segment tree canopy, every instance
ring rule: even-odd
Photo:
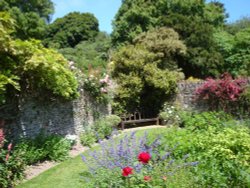
[[[222,57],[220,53],[216,52],[213,34],[216,29],[224,26],[226,16],[223,4],[216,2],[207,3],[203,0],[156,0],[149,1],[143,0],[124,0],[121,7],[118,12],[113,23],[114,29],[112,35],[112,40],[114,45],[118,45],[124,43],[131,43],[136,36],[142,32],[149,30],[149,29],[161,26],[166,26],[174,29],[180,35],[180,39],[184,41],[187,47],[187,53],[179,65],[183,70],[186,76],[204,77],[210,75],[218,75],[220,72],[220,67],[222,62]]]
[[[51,0],[28,0],[30,1],[22,0],[1,0],[0,3],[0,11],[7,11],[11,14],[12,18],[16,20],[16,23],[17,27],[15,31],[15,36],[22,39],[28,39],[30,38],[41,39],[43,38],[45,33],[46,33],[46,25],[50,22],[52,15],[54,12],[54,6]]]
[[[89,41],[83,41],[78,44],[73,48],[64,48],[57,50],[66,57],[69,61],[73,61],[77,67],[85,72],[90,68],[96,69],[100,69],[101,73],[106,71],[106,66],[108,61],[110,44],[111,42],[110,37],[107,33],[99,32],[98,34],[93,40]]]
[[[99,26],[98,21],[93,14],[87,13],[72,12],[61,18],[56,19],[51,25],[50,23],[44,42],[44,44],[49,47],[53,47],[59,49],[61,48],[74,47],[82,41],[91,40],[95,38],[99,31]]]

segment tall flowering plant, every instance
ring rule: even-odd
[[[24,162],[20,156],[20,155],[14,152],[12,143],[7,143],[7,140],[5,140],[5,137],[3,129],[0,129],[0,187],[2,188],[13,187],[17,181],[18,180],[22,178],[25,164],[24,163]]]
[[[85,173],[85,178],[88,177],[85,181],[89,181],[89,186],[96,187],[103,187],[101,188],[110,187],[151,187],[156,186],[165,187],[168,183],[165,179],[170,179],[181,170],[189,166],[197,164],[184,161],[175,161],[171,155],[172,150],[166,147],[165,150],[160,150],[161,142],[161,137],[159,136],[151,142],[149,143],[147,132],[143,136],[137,137],[135,131],[129,135],[126,135],[118,141],[112,138],[108,141],[100,143],[101,148],[98,150],[90,151],[86,156],[82,156],[83,160],[88,167],[89,171]]]

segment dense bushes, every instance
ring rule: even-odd
[[[80,138],[81,140],[81,144],[87,146],[91,146],[91,145],[99,140],[101,140],[110,136],[115,127],[119,124],[121,120],[120,117],[119,117],[115,115],[108,115],[110,116],[106,116],[96,121],[89,129],[84,131],[81,136]]]
[[[243,92],[245,88],[246,83],[246,79],[233,79],[231,75],[227,73],[224,73],[221,77],[221,79],[216,79],[208,78],[204,84],[197,88],[196,93],[198,101],[199,100],[203,100],[207,101],[211,109],[216,110],[221,109],[219,110],[229,111],[230,109],[230,105],[234,104],[235,101],[239,101],[240,96]]]
[[[12,144],[7,144],[7,141],[5,141],[1,129],[0,132],[0,187],[6,188],[9,187],[13,187],[19,180],[23,178],[26,165],[35,164],[33,163],[41,162],[45,160],[49,160],[60,161],[65,159],[68,155],[69,150],[71,146],[69,141],[60,136],[56,135],[52,135],[46,136],[42,134],[33,139],[25,139],[17,143],[13,148]]]
[[[164,135],[166,145],[175,146],[178,148],[174,151],[174,157],[181,158],[185,154],[190,153],[190,160],[198,160],[199,164],[193,172],[200,187],[249,187],[250,183],[249,177],[250,161],[250,133],[249,129],[232,120],[231,117],[224,113],[208,112],[185,117],[182,123],[188,128],[180,129],[171,129],[168,133]]]
[[[68,152],[71,146],[70,141],[63,138],[63,137],[56,135],[51,135],[45,136],[44,134],[40,134],[40,135],[33,139],[25,139],[16,145],[15,150],[18,152],[22,153],[23,157],[24,160],[27,165],[32,164],[46,160],[50,160],[59,161],[64,160],[68,156]]]

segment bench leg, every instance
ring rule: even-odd
[[[159,118],[157,118],[156,123],[156,125],[159,125]]]
[[[122,120],[121,125],[122,130],[124,130],[125,126],[124,122]]]

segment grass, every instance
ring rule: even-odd
[[[16,188],[35,188],[39,187],[40,188],[65,188],[69,187],[76,188],[83,188],[84,186],[84,181],[81,177],[81,173],[83,173],[87,169],[86,165],[82,162],[81,155],[76,157],[68,160],[48,170],[36,177],[32,179],[17,186]],[[146,130],[149,134],[149,138],[154,137],[159,134],[166,133],[167,129],[159,128],[155,129],[148,129]],[[138,129],[137,134],[140,135],[144,134],[145,130],[139,130]],[[95,149],[99,146],[92,148]]]

